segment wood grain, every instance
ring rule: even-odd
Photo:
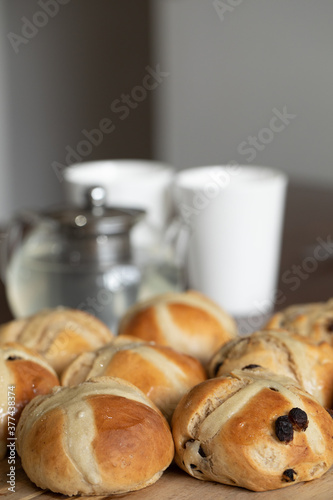
[[[189,476],[173,464],[156,484],[139,491],[113,497],[122,499],[135,500],[197,500],[215,498],[226,500],[285,500],[291,498],[305,500],[333,500],[333,467],[321,478],[310,482],[297,484],[273,491],[256,493],[239,488],[215,483],[200,481]],[[39,489],[31,483],[21,468],[19,459],[16,463],[16,484],[15,493],[8,491],[6,475],[9,469],[6,458],[0,464],[0,497],[12,500],[44,500],[67,499],[68,497]],[[107,500],[109,496],[90,496],[88,497],[70,497],[84,500]]]

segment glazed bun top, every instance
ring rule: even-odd
[[[172,421],[172,428],[176,450],[176,462],[184,470],[198,479],[215,481],[259,491],[271,490],[284,487],[295,482],[307,481],[319,477],[333,465],[333,420],[329,413],[311,396],[298,386],[292,379],[271,373],[261,368],[254,369],[235,370],[228,375],[210,379],[196,386],[181,400],[174,413]]]
[[[58,374],[80,353],[100,347],[113,339],[113,335],[105,324],[92,315],[80,310],[58,307],[60,308],[43,310],[25,319],[15,320],[1,326],[0,331],[0,343],[11,341],[17,342],[35,350],[39,353],[51,364]]]
[[[169,420],[179,400],[190,388],[206,379],[206,373],[200,362],[195,358],[175,350],[168,346],[162,346],[141,341],[133,343],[123,343],[116,340],[115,341],[93,352],[83,353],[74,360],[63,373],[61,380],[63,385],[73,386],[93,377],[106,376],[120,377],[132,383],[143,391],[156,405]]]
[[[282,328],[288,330],[291,334],[295,334],[300,336],[302,340],[317,343],[325,341],[333,345],[333,298],[326,302],[302,304],[290,306],[272,316],[264,328],[271,329]]]
[[[146,301],[137,304],[128,310],[120,322],[119,331],[119,336],[126,335],[135,336],[147,341],[153,341],[161,345],[168,345],[177,350],[195,357],[205,365],[220,346],[237,335],[237,327],[235,321],[226,312],[205,296],[195,291],[189,291],[182,293],[170,293],[158,295]]]
[[[240,369],[250,366],[254,367],[258,365],[274,373],[291,377],[302,387],[316,398],[324,407],[331,407],[333,403],[333,347],[325,342],[318,345],[303,342],[297,337],[291,336],[287,330],[262,330],[245,337],[240,337],[222,346],[212,359],[209,368],[210,377],[224,375],[235,369]]]
[[[17,449],[22,461],[22,465],[29,478],[39,487],[68,495],[84,494],[89,495],[103,495],[124,493],[142,488],[156,481],[173,459],[174,447],[170,429],[165,419],[152,402],[136,387],[122,379],[107,377],[99,377],[73,387],[58,387],[48,396],[35,398],[23,412],[17,430]]]

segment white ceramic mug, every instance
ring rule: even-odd
[[[145,224],[139,224],[135,230],[135,240],[140,244],[145,242],[150,243],[152,231],[163,231],[172,214],[172,203],[170,188],[174,173],[173,167],[167,164],[150,160],[130,159],[112,159],[78,163],[64,168],[64,187],[66,201],[70,204],[82,207],[87,203],[86,194],[88,189],[94,186],[102,186],[106,193],[106,204],[121,207],[145,209],[146,213]]]
[[[176,209],[182,218],[191,228],[189,251],[189,286],[199,290],[206,294],[232,314],[239,317],[266,313],[274,306],[274,293],[277,282],[287,179],[285,174],[272,168],[251,166],[227,165],[190,168],[177,173],[174,181]]]

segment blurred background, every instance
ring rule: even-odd
[[[21,206],[42,206],[59,201],[62,195],[60,179],[54,164],[65,165],[68,151],[76,151],[80,141],[87,140],[83,132],[98,128],[102,118],[114,118],[116,129],[97,146],[81,151],[81,158],[85,160],[113,157],[150,157],[152,153],[151,132],[151,98],[147,98],[122,121],[110,108],[112,102],[141,82],[150,59],[150,14],[148,1],[100,0],[96,3],[88,0],[5,0],[1,5],[1,29],[2,33],[1,54],[1,138],[2,142],[0,166],[1,187],[0,192],[2,218]],[[68,157],[70,164],[78,161],[79,156]]]
[[[332,50],[333,46],[333,4],[330,0],[278,2],[271,0],[140,0],[2,0],[0,10],[2,43],[0,50],[0,211],[2,221],[14,210],[22,206],[43,205],[61,200],[61,178],[55,174],[68,162],[116,157],[156,158],[170,162],[178,168],[193,165],[229,162],[263,164],[283,169],[295,180],[323,186],[333,186],[332,150],[333,82]],[[97,128],[103,118],[112,119],[115,130],[106,134],[99,146],[77,149],[87,132]],[[156,86],[144,94],[135,88],[143,84],[148,66],[158,73]],[[279,113],[284,115],[284,121],[270,121]]]
[[[68,164],[83,160],[107,158],[150,158],[169,162],[179,169],[189,166],[232,162],[276,167],[286,171],[291,180],[291,201],[295,203],[285,237],[296,233],[297,246],[283,249],[284,266],[298,258],[295,249],[313,242],[304,240],[298,224],[313,226],[314,239],[320,233],[320,214],[313,218],[312,204],[321,200],[323,217],[332,212],[333,172],[332,162],[333,86],[333,4],[330,0],[277,2],[273,0],[96,0],[3,0],[0,5],[0,26],[2,42],[0,46],[0,222],[5,222],[19,207],[42,207],[62,200],[61,170]],[[106,118],[109,126],[100,142],[92,132],[101,128]],[[303,185],[302,193],[292,187]]]

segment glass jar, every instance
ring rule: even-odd
[[[158,293],[183,290],[185,285],[183,258],[178,248],[182,231],[175,223],[171,224],[169,231],[160,238],[160,244],[153,247],[134,248],[131,239],[131,231],[135,224],[143,219],[145,214],[142,210],[108,207],[104,206],[105,195],[102,188],[96,187],[89,191],[89,206],[85,209],[62,208],[45,211],[41,213],[25,212],[11,225],[6,243],[6,267],[5,276],[6,290],[9,304],[15,317],[24,317],[46,308],[65,306],[84,310],[97,316],[115,332],[120,318],[129,307],[137,301],[148,298]]]

